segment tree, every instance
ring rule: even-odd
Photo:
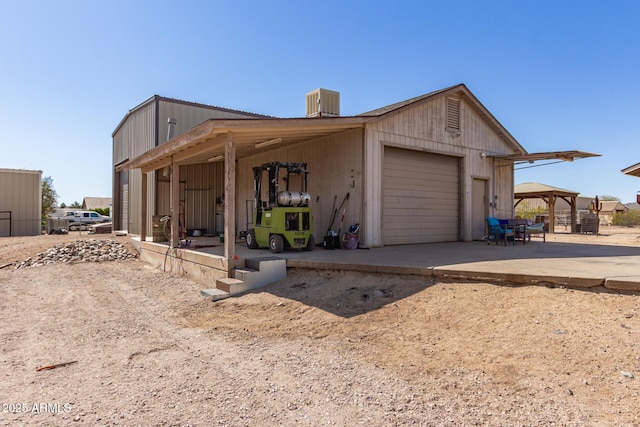
[[[100,214],[105,216],[109,216],[110,215],[109,210],[109,208],[96,208],[92,210]]]
[[[65,209],[66,208],[66,204],[64,202],[62,203],[61,203],[59,207],[62,209]]]
[[[44,224],[47,214],[54,212],[58,195],[55,190],[53,186],[53,182],[52,177],[48,176],[42,179],[41,186],[41,204],[42,202],[41,211],[41,217]]]
[[[614,196],[608,195],[605,194],[605,195],[600,196],[599,199],[601,201],[620,201],[620,199]]]
[[[528,201],[524,201],[518,205],[515,210],[516,215],[521,218],[533,220],[539,215],[547,214],[547,209],[541,206],[535,207]]]
[[[80,203],[76,201],[75,201],[68,207],[71,208],[78,209],[82,207]]]

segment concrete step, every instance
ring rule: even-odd
[[[257,288],[286,278],[286,259],[277,257],[265,257],[261,258],[245,259],[245,269],[237,269],[235,277],[245,282],[245,290]]]
[[[209,289],[201,290],[201,295],[204,297],[211,298],[212,301],[216,301],[230,297],[230,293],[216,288],[212,288],[214,289]]]
[[[222,278],[216,279],[216,288],[200,291],[203,296],[212,298],[214,301],[245,292],[286,278],[286,259],[275,257],[264,257],[266,258],[245,259],[245,268],[235,270],[235,278]]]
[[[242,292],[241,288],[244,284],[244,281],[234,278],[221,278],[216,280],[216,288],[227,293],[232,294]]]

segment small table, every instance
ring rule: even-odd
[[[508,225],[514,232],[514,245],[516,240],[522,240],[524,245],[526,242],[526,227],[528,224],[528,220],[519,218],[514,219],[508,219]]]

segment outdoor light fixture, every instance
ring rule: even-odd
[[[255,144],[255,148],[259,148],[268,146],[280,143],[282,142],[282,138],[275,138],[273,139],[261,142]]]
[[[224,159],[224,155],[219,155],[212,157],[208,159],[208,162],[215,162],[220,161]]]

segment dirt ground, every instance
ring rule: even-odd
[[[161,272],[138,260],[52,265],[15,270],[10,266],[0,269],[0,426],[94,425],[225,426],[281,425],[450,426],[640,426],[640,294],[616,293],[601,289],[582,290],[476,282],[442,281],[421,277],[290,270],[286,279],[242,296],[213,303],[199,295],[202,284]],[[114,236],[63,235],[0,239],[0,266],[32,256],[63,241]],[[596,243],[639,245],[640,229],[606,229]],[[594,241],[595,236],[548,235],[548,241]],[[64,362],[76,362],[47,371],[36,368]],[[127,237],[114,237],[132,249]]]

